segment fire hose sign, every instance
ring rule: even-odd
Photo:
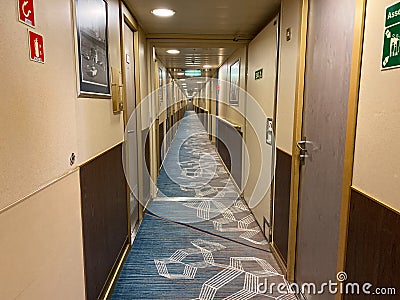
[[[34,5],[33,0],[18,0],[18,1],[19,21],[34,28],[35,28],[35,16]]]

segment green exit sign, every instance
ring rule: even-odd
[[[185,76],[192,77],[198,77],[202,76],[202,71],[200,70],[185,70]]]
[[[400,2],[399,2],[386,8],[386,13],[385,26],[383,34],[384,42],[383,41],[382,62],[382,70],[396,68],[400,67]]]
[[[255,73],[255,80],[258,80],[263,78],[263,69],[259,69],[261,70],[257,70]]]

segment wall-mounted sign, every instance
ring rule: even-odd
[[[28,30],[30,54],[30,58],[31,60],[36,62],[45,63],[44,44],[43,36],[41,35]]]
[[[400,2],[399,2],[386,8],[386,18],[385,23],[384,36],[382,60],[382,70],[400,67]]]
[[[35,28],[35,18],[34,5],[33,0],[18,0],[19,21],[34,28]]]
[[[198,77],[202,76],[202,71],[200,70],[185,70],[185,76],[190,77]]]
[[[258,80],[263,78],[263,69],[259,69],[261,70],[257,70],[255,73],[255,80]]]

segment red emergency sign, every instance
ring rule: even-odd
[[[19,21],[33,27],[35,27],[35,19],[34,4],[34,0],[18,0],[19,17]]]
[[[29,39],[30,55],[30,59],[33,61],[43,63],[45,62],[44,51],[44,45],[43,36],[40,35],[31,31],[27,31],[29,32]]]

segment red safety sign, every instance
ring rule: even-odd
[[[19,17],[19,21],[20,21],[25,24],[30,26],[35,27],[35,19],[34,4],[34,0],[18,0]]]
[[[29,35],[30,58],[33,61],[43,63],[45,62],[44,51],[44,45],[43,36],[40,35],[31,31],[28,31]]]

